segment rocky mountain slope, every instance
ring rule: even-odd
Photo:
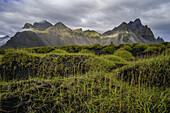
[[[80,28],[81,29],[76,29],[74,30],[70,28],[63,24],[63,23],[59,22],[54,25],[53,25],[47,21],[46,20],[41,22],[35,22],[33,25],[29,23],[26,23],[22,29],[18,32],[3,46],[0,48],[4,48],[31,47],[49,46],[53,46],[74,45],[92,45],[97,43],[102,45],[106,45],[111,43],[111,42],[116,45],[123,43],[147,43],[145,44],[162,42],[164,40],[161,38],[155,39],[154,35],[150,28],[147,25],[143,26],[140,19],[137,19],[133,22],[131,21],[128,23],[123,22],[122,24],[117,27],[102,34],[100,34],[97,32],[93,30],[88,30],[84,31]]]

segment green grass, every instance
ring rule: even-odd
[[[37,50],[43,48],[32,48],[12,50],[5,50],[5,54],[0,56],[0,106],[0,112],[56,112],[60,113],[67,112],[75,112],[79,113],[86,112],[103,112],[124,113],[128,112],[137,113],[139,112],[144,113],[170,113],[170,88],[169,90],[170,71],[169,67],[170,61],[169,49],[162,53],[157,55],[153,54],[149,57],[136,58],[137,56],[132,56],[132,53],[125,50],[131,47],[133,48],[140,44],[134,44],[130,45],[126,44],[116,46],[121,49],[115,51],[113,56],[112,54],[107,55],[103,54],[99,56],[90,53],[92,52],[79,46],[66,46],[61,48],[57,47],[52,51],[45,50],[45,53],[38,53]],[[95,52],[104,48],[104,46],[97,45],[86,47],[89,48],[94,48]],[[68,53],[63,50],[74,51],[76,53]],[[153,46],[148,45],[150,49]],[[165,43],[166,49],[168,44]]]
[[[133,55],[129,52],[123,49],[120,49],[114,52],[115,57],[116,56],[118,56],[126,60],[134,60],[134,59]]]
[[[84,49],[82,50],[78,53],[89,54],[95,54],[95,53],[87,49]]]
[[[130,82],[133,78],[134,80],[134,82],[137,83],[139,82],[139,79],[143,81],[141,82],[148,83],[144,85],[147,85],[161,87],[169,87],[170,81],[169,83],[170,77],[170,71],[169,67],[170,61],[170,56],[158,56],[157,58],[145,59],[140,61],[134,62],[129,63],[128,65],[123,67],[113,71],[116,71],[113,73],[117,73],[119,79],[120,79],[122,75],[124,80]]]
[[[3,55],[0,55],[0,62],[1,62]]]
[[[118,56],[112,55],[103,55],[102,57],[111,61],[120,62],[128,62],[122,58]]]
[[[30,77],[39,76],[44,77],[48,77],[48,76],[52,77],[57,76],[67,76],[70,74],[85,73],[89,71],[100,71],[100,70],[108,72],[115,68],[116,68],[114,62],[108,60],[94,55],[88,54],[73,54],[57,53],[41,54],[33,53],[29,53],[22,51],[18,51],[16,52],[8,53],[3,56],[2,59],[1,66],[0,70],[1,78],[5,80],[20,79],[27,79]]]

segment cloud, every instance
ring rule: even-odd
[[[170,29],[170,14],[169,16],[170,8],[170,0],[141,0],[143,1],[135,0],[78,0],[47,0],[49,1],[43,0],[5,0],[9,2],[4,2],[4,0],[0,0],[0,16],[1,14],[0,23],[0,34],[14,35],[15,32],[22,28],[22,27],[26,22],[33,23],[36,21],[40,21],[46,19],[54,24],[60,21],[72,28],[77,28],[81,27],[84,29],[93,29],[101,33],[114,28],[123,22],[128,22],[137,18],[141,18],[143,24],[147,24],[153,31],[156,37],[159,35],[160,36],[169,41],[170,41],[170,32],[167,31]]]

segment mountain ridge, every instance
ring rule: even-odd
[[[124,43],[146,43],[146,44],[163,42],[164,40],[163,39],[159,37],[158,39],[155,38],[153,33],[150,28],[146,25],[145,26],[142,24],[140,19],[139,18],[134,21],[130,21],[129,23],[123,22],[119,26],[107,31],[102,34],[99,33],[94,30],[89,30],[83,31],[82,28],[76,29],[72,29],[68,27],[61,22],[57,22],[54,26],[49,22],[45,20],[42,22],[35,22],[33,25],[29,23],[26,23],[22,29],[23,31],[18,32],[19,34],[21,33],[22,35],[17,35],[19,36],[14,35],[11,39],[20,40],[25,38],[29,38],[28,43],[24,46],[21,41],[17,41],[17,44],[15,43],[14,42],[13,45],[17,45],[22,45],[22,47],[31,47],[48,46],[55,47],[53,46],[73,45],[92,45],[97,43],[102,45],[106,45],[112,43],[116,45]],[[10,42],[8,42],[3,46],[0,48],[16,48],[13,46],[12,47],[12,43],[8,44]],[[38,43],[36,46],[36,44],[32,44],[31,41],[35,38],[38,42],[42,42],[42,44]],[[27,32],[27,35],[31,36],[31,38],[25,35]],[[33,34],[31,35],[28,34]]]

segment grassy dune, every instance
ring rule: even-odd
[[[96,45],[92,46],[69,46],[49,48],[51,47],[21,49],[15,50],[4,50],[0,56],[0,99],[0,112],[28,112],[32,113],[51,112],[57,112],[61,113],[66,112],[116,112],[124,113],[126,112],[139,113],[137,112],[152,113],[168,113],[170,108],[170,89],[169,91],[170,71],[169,67],[170,61],[169,48],[168,43],[162,43],[164,48],[160,50],[160,44],[157,50],[160,54],[155,54],[155,48],[153,54],[151,50],[147,55],[144,49],[158,45],[148,45],[147,48],[142,47],[140,52],[140,47],[134,44],[128,45],[129,44],[115,46],[114,53],[110,53],[110,48],[107,54],[107,48],[104,52],[103,49],[109,47],[109,45],[105,46]],[[130,56],[130,58],[124,55],[120,55],[124,53],[123,52]],[[126,51],[127,47],[129,51]],[[135,49],[137,53],[134,53]]]

